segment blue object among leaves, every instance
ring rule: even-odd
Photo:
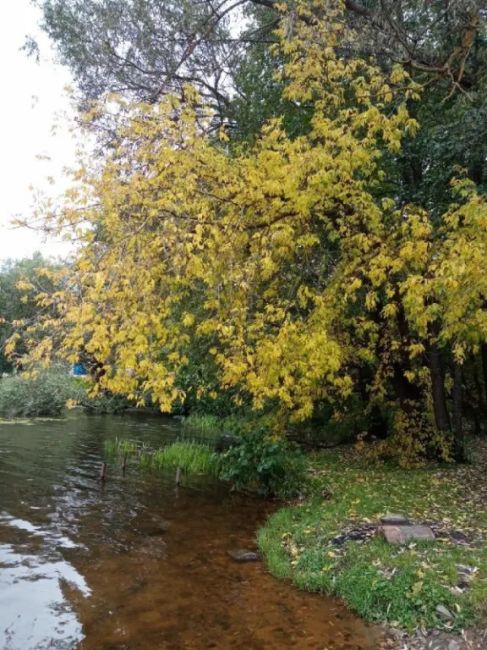
[[[88,374],[86,368],[83,363],[79,362],[73,365],[72,370],[72,375],[77,376],[85,376]]]

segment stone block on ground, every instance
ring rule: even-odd
[[[395,526],[400,525],[409,525],[410,521],[407,517],[401,514],[391,513],[387,513],[380,518],[380,522],[384,525],[391,525]]]
[[[435,538],[433,531],[430,527],[421,525],[402,525],[398,526],[394,525],[384,525],[379,527],[378,532],[383,535],[387,542],[393,544],[404,544],[413,541],[433,541]]]

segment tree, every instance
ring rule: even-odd
[[[201,96],[185,85],[182,99],[172,96],[157,104],[120,104],[118,134],[101,167],[84,164],[77,178],[82,182],[60,216],[60,227],[70,226],[83,244],[54,301],[60,320],[47,320],[48,327],[56,326],[57,353],[75,360],[81,346],[104,365],[100,386],[142,401],[148,393],[165,411],[183,397],[177,374],[187,365],[189,348],[201,337],[218,369],[220,384],[252,399],[255,410],[273,404],[283,421],[308,419],[319,400],[337,401],[352,393],[366,368],[369,403],[387,405],[394,410],[394,444],[408,463],[423,453],[449,453],[449,432],[437,433],[427,404],[432,384],[425,356],[432,345],[452,351],[457,362],[486,339],[484,262],[486,203],[470,183],[457,182],[456,199],[434,224],[424,207],[406,204],[394,191],[395,168],[389,171],[390,156],[401,153],[401,141],[419,127],[407,112],[407,104],[418,98],[419,88],[399,65],[387,72],[361,56],[341,56],[342,49],[358,39],[344,19],[344,7],[339,1],[328,3],[325,13],[321,2],[298,3],[295,12],[284,12],[279,33],[285,100],[310,107],[309,127],[303,134],[290,137],[279,119],[270,120],[253,146],[234,152],[222,131],[220,143],[204,135],[213,115],[201,113]],[[53,350],[51,335],[32,351],[31,360],[38,361]],[[39,330],[32,328],[30,335],[37,340]]]

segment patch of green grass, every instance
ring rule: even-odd
[[[160,470],[175,470],[179,468],[188,475],[203,475],[213,478],[219,478],[220,468],[220,457],[207,445],[190,441],[178,441],[155,450],[128,439],[117,439],[105,441],[105,452],[110,456],[126,456],[135,458],[140,466]]]
[[[485,479],[487,448],[485,443],[472,466],[432,468],[420,470],[403,470],[391,467],[363,467],[346,455],[335,453],[320,454],[314,457],[313,494],[307,502],[279,510],[259,533],[259,544],[272,573],[278,577],[290,580],[303,589],[336,594],[367,620],[388,622],[409,629],[422,625],[430,628],[444,624],[437,614],[437,606],[442,605],[455,615],[451,627],[458,629],[474,624],[479,618],[487,600],[487,494]],[[435,542],[400,546],[390,545],[376,535],[361,541],[349,540],[342,544],[333,541],[342,533],[376,522],[386,512],[402,513],[419,522],[435,522],[440,528]],[[463,591],[457,589],[459,564],[473,568],[469,588]],[[467,543],[455,544],[449,533],[461,530]]]
[[[151,457],[151,464],[158,469],[175,469],[179,468],[186,473],[192,475],[203,475],[215,478],[219,478],[220,461],[219,456],[207,446],[199,443],[184,441],[178,441],[160,449],[154,452]]]

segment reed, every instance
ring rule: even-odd
[[[159,469],[175,469],[179,468],[185,473],[189,475],[203,475],[215,478],[219,478],[220,470],[220,461],[218,455],[213,451],[207,445],[190,441],[179,441],[173,443],[154,452],[151,458],[153,466]]]
[[[141,452],[142,448],[137,442],[129,439],[121,439],[117,438],[105,441],[104,446],[105,451],[108,456],[129,455],[133,455]]]
[[[220,469],[220,457],[208,445],[191,441],[178,441],[158,449],[153,449],[129,439],[117,439],[105,441],[105,450],[107,455],[118,457],[135,457],[141,467],[162,470],[174,470],[179,469],[188,475],[204,475],[219,479]]]

